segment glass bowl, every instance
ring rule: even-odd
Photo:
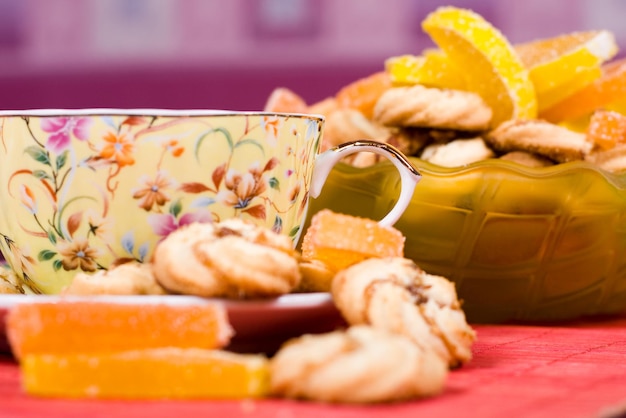
[[[574,162],[539,168],[530,168],[508,161],[493,159],[458,168],[443,168],[415,158],[409,159],[423,174],[408,209],[395,226],[406,235],[405,256],[412,259],[427,272],[447,277],[454,282],[469,320],[473,322],[536,321],[556,321],[591,315],[610,314],[626,311],[626,175],[611,174],[584,162]],[[320,197],[311,202],[310,215],[325,207],[341,212],[380,219],[394,203],[399,193],[399,179],[392,165],[384,162],[367,168],[357,168],[342,163],[333,170]]]

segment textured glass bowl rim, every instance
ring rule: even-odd
[[[511,161],[494,158],[456,167],[446,167],[434,164],[416,157],[407,157],[423,176],[444,179],[458,177],[475,173],[482,173],[497,172],[508,178],[521,178],[540,181],[542,180],[570,175],[582,177],[591,175],[600,178],[616,189],[626,191],[626,172],[620,173],[613,173],[605,170],[592,163],[585,161],[574,161],[542,167],[530,167]],[[335,168],[348,175],[363,173],[373,174],[378,172],[382,174],[393,168],[386,160],[367,167],[357,167],[344,163],[339,163]]]
[[[4,110],[0,110],[0,117],[55,117],[78,116],[150,116],[173,117],[183,117],[196,116],[200,117],[221,116],[275,116],[287,118],[298,118],[325,121],[324,115],[298,113],[255,111],[222,110],[218,109],[173,109],[151,108],[91,108],[69,109],[60,109],[48,108],[46,109]]]

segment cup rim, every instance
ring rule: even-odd
[[[154,108],[78,108],[74,109],[60,108],[40,108],[36,109],[8,110],[0,110],[0,117],[19,116],[51,117],[68,116],[161,116],[170,117],[193,116],[267,116],[290,117],[325,120],[324,116],[320,114],[313,114],[263,111],[246,111],[214,109],[176,109]]]

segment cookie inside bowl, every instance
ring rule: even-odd
[[[623,311],[626,307],[626,262],[621,255],[626,248],[626,176],[609,173],[586,162],[573,162],[545,167],[527,167],[510,161],[491,159],[456,168],[441,167],[416,158],[410,159],[424,176],[415,191],[411,204],[395,226],[406,235],[405,256],[412,259],[427,272],[447,277],[454,281],[469,320],[476,322],[498,322],[510,320],[530,320],[547,321]],[[379,219],[398,196],[398,180],[391,166],[383,162],[369,167],[361,168],[343,164],[334,169],[320,198],[311,202],[311,212],[327,207],[348,213]]]

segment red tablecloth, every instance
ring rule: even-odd
[[[0,358],[0,417],[6,416],[59,418],[84,417],[186,417],[275,417],[279,418],[336,417],[492,417],[611,417],[626,413],[626,317],[607,319],[599,319],[552,326],[504,325],[477,325],[478,340],[474,347],[474,358],[471,363],[451,373],[444,393],[435,398],[391,405],[366,406],[336,406],[302,402],[274,400],[252,401],[105,401],[39,399],[26,396],[21,392],[18,366],[9,358]]]

